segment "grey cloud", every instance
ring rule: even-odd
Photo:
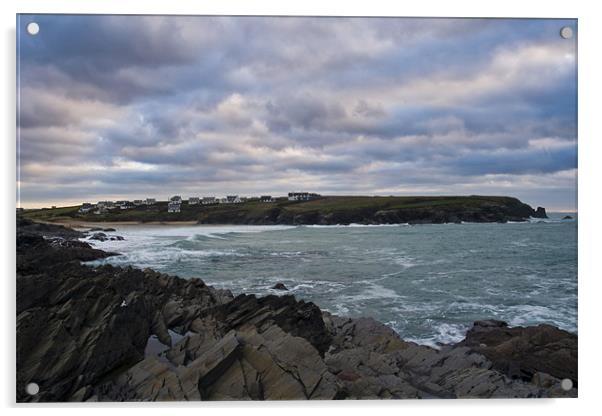
[[[55,183],[56,199],[92,194],[107,195],[124,185],[147,191],[202,186],[206,189],[260,189],[285,191],[287,184],[302,181],[321,192],[401,192],[402,188],[429,192],[446,188],[451,192],[491,190],[482,175],[507,175],[519,190],[523,175],[539,176],[542,184],[554,174],[576,168],[576,68],[555,59],[576,49],[557,36],[557,25],[575,23],[561,20],[383,19],[71,16],[33,16],[41,23],[43,36],[23,37],[20,47],[21,93],[20,119],[23,197],[32,201],[52,198],[39,184]],[[548,149],[532,146],[534,141],[548,138],[565,143]],[[61,174],[60,167],[66,164],[81,174]],[[569,186],[564,178],[558,188]]]

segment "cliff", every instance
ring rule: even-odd
[[[82,234],[59,226],[37,224],[20,219],[17,231],[17,402],[76,401],[350,399],[493,397],[575,397],[577,393],[577,336],[547,325],[523,328],[509,328],[502,321],[478,321],[462,343],[444,346],[439,350],[405,341],[390,328],[370,318],[351,319],[324,313],[316,305],[287,295],[258,297],[243,294],[235,297],[229,291],[213,289],[200,279],[182,279],[150,270],[104,266],[94,268],[82,265],[81,261],[113,255],[93,248],[77,240]],[[40,385],[40,392],[35,397],[25,394],[25,387],[30,381]],[[572,379],[574,387],[568,391],[560,389],[561,378]]]

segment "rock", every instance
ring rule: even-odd
[[[572,220],[573,218],[572,216],[568,215],[565,216],[561,219],[564,220]]]
[[[105,228],[103,229],[102,230],[102,231],[107,232],[114,232],[117,230],[113,228]]]
[[[548,218],[545,208],[541,207],[537,207],[537,208],[532,215],[532,217],[537,218],[545,219]]]
[[[107,240],[108,240],[108,238],[106,234],[102,232],[95,232],[91,237],[90,235],[89,240],[95,240],[103,242]]]
[[[475,321],[473,324],[473,328],[476,332],[482,328],[501,328],[506,327],[508,326],[507,322],[503,321],[490,319],[491,320],[483,320]]]
[[[49,401],[86,400],[87,396],[99,398],[98,394],[90,395],[86,386],[94,386],[109,372],[124,366],[129,367],[144,358],[144,350],[151,333],[155,333],[169,344],[164,323],[157,314],[168,299],[178,298],[185,302],[193,301],[198,309],[218,306],[224,297],[202,283],[192,279],[188,281],[172,278],[165,280],[161,274],[145,272],[137,269],[106,266],[95,268],[82,265],[80,261],[110,255],[77,240],[66,240],[58,246],[34,233],[48,232],[25,224],[17,235],[17,401]],[[24,386],[32,379],[41,386],[40,394],[32,397],[24,394]]]
[[[577,386],[577,336],[549,325],[544,324],[532,327],[519,327],[509,328],[505,325],[491,326],[478,325],[475,321],[475,326],[467,332],[466,338],[460,344],[468,346],[491,360],[494,368],[498,369],[510,377],[530,381],[536,373],[543,372],[559,379],[569,378]]]
[[[283,283],[279,282],[272,287],[272,289],[279,290],[288,291],[288,289]]]
[[[257,298],[253,295],[239,295],[230,302],[222,305],[211,311],[209,316],[204,317],[219,322],[219,326],[225,330],[236,329],[247,324],[251,324],[259,328],[266,324],[275,323],[284,331],[292,335],[306,339],[311,344],[323,355],[330,345],[331,339],[322,318],[322,313],[316,305],[310,302],[298,301],[291,295],[277,296],[273,295]]]

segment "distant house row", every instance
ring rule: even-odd
[[[95,204],[90,203],[86,202],[81,205],[79,209],[79,213],[86,213],[93,212],[96,214],[103,214],[113,210],[124,210],[133,208],[136,206],[148,205],[152,205],[156,204],[156,198],[148,198],[144,200],[125,201],[127,200],[117,201],[99,201]]]
[[[188,201],[188,205],[197,205],[232,204],[236,204],[246,202],[248,198],[235,195],[230,195],[223,198],[211,197],[189,197]],[[168,212],[173,213],[177,213],[181,211],[181,205],[183,201],[182,197],[177,195],[170,198],[168,202]],[[261,202],[268,202],[266,199]],[[271,196],[266,197],[267,198],[272,199]]]
[[[155,205],[157,202],[155,198],[148,198],[144,200],[122,201],[100,201],[95,204],[86,202],[81,205],[78,212],[83,213],[93,212],[96,214],[104,214],[114,210],[125,210],[144,205]],[[262,195],[259,197],[249,198],[236,195],[228,195],[222,198],[214,197],[189,197],[187,201],[188,205],[203,205],[226,204],[238,204],[253,200],[265,203],[273,203],[277,199],[269,195]],[[320,197],[320,194],[305,192],[290,192],[287,199],[290,201],[305,201]],[[181,196],[175,195],[168,199],[167,209],[169,213],[177,213],[181,211],[181,207],[183,200]]]

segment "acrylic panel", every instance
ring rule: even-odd
[[[494,19],[371,17],[171,16],[24,14],[17,16],[17,402],[40,402],[577,397],[577,19]]]

